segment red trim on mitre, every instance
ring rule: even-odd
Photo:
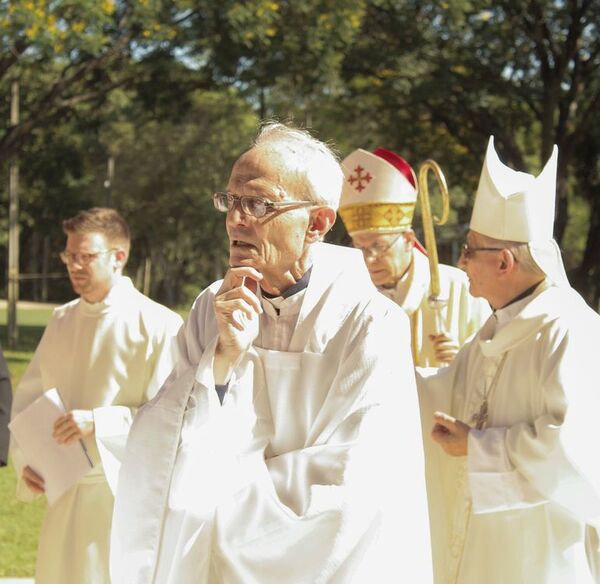
[[[385,160],[400,171],[415,189],[417,189],[415,173],[407,161],[399,155],[393,152],[383,148],[378,148],[372,153],[375,155]]]

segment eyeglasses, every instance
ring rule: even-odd
[[[116,248],[111,248],[113,249],[103,250],[92,253],[73,253],[65,251],[60,252],[59,256],[62,262],[67,265],[76,264],[83,266],[87,266],[92,262],[99,256],[106,253],[109,253],[116,250]]]
[[[483,251],[501,251],[505,248],[481,247],[471,247],[468,243],[464,243],[461,249],[461,254],[463,258],[468,259],[472,258],[476,252]]]
[[[217,210],[223,212],[227,212],[232,210],[237,202],[244,213],[260,219],[268,213],[273,212],[279,209],[284,209],[292,207],[302,207],[313,206],[317,203],[309,201],[272,202],[259,197],[241,196],[236,194],[225,192],[216,192],[213,196],[214,205]]]
[[[400,233],[389,242],[387,243],[377,243],[371,246],[367,247],[362,247],[355,245],[354,247],[362,252],[365,258],[378,258],[394,246],[397,242],[405,233]]]

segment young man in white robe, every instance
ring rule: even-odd
[[[488,299],[495,312],[474,339],[460,351],[449,367],[418,378],[425,434],[433,427],[426,443],[427,472],[436,583],[485,584],[577,584],[594,582],[592,572],[598,557],[597,527],[600,516],[600,470],[594,432],[600,407],[597,368],[600,318],[568,284],[559,249],[552,236],[556,178],[557,148],[539,177],[509,169],[498,158],[491,137],[476,196],[469,231],[460,262],[469,279],[472,294]]]
[[[127,224],[114,209],[92,208],[64,221],[63,229],[67,237],[66,248],[60,255],[67,268],[72,285],[79,298],[55,309],[32,359],[16,391],[12,412],[13,417],[51,388],[57,388],[67,412],[55,423],[54,438],[59,445],[82,440],[94,467],[46,511],[39,539],[36,568],[36,584],[107,584],[109,580],[109,546],[112,514],[119,462],[131,423],[137,409],[156,393],[173,368],[177,351],[176,336],[183,322],[180,316],[137,291],[129,278],[121,275],[129,254],[130,236]],[[31,500],[44,492],[44,478],[27,465],[14,439],[11,444],[12,455],[18,475],[17,496],[22,500]]]
[[[319,243],[334,222],[342,183],[341,167],[329,149],[307,133],[278,123],[265,125],[252,147],[234,165],[226,192],[214,194],[215,207],[226,214],[226,227],[230,243],[230,268],[223,281],[216,282],[199,295],[179,339],[182,354],[176,372],[134,421],[120,478],[113,525],[111,570],[112,584],[295,583],[399,582],[403,574],[420,583],[431,582],[430,548],[418,406],[410,352],[408,320],[398,307],[375,291],[358,251]]]
[[[479,329],[490,313],[489,305],[481,299],[474,298],[469,292],[467,278],[460,269],[440,263],[439,271],[442,305],[431,306],[429,299],[431,295],[429,263],[422,247],[417,243],[411,226],[417,197],[417,183],[414,171],[402,157],[386,149],[379,148],[372,153],[358,148],[343,160],[344,180],[339,212],[355,247],[361,250],[372,280],[379,290],[403,308],[410,318],[412,351],[415,365],[425,367],[437,367],[449,363],[463,344]]]

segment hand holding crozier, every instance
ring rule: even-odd
[[[431,334],[429,337],[434,347],[436,359],[441,363],[446,364],[450,363],[454,358],[458,352],[459,348],[458,340],[445,333],[440,333],[438,334]]]

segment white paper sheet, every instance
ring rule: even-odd
[[[76,483],[93,467],[81,441],[65,445],[59,445],[52,436],[54,422],[66,412],[57,389],[53,388],[47,391],[35,401],[17,415],[8,426],[24,457],[26,464],[30,467],[45,480],[45,490],[48,501],[51,506],[62,494]]]

